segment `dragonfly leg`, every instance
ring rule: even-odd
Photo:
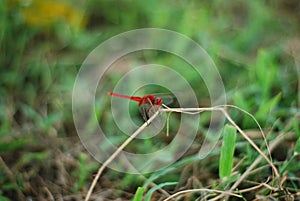
[[[148,112],[148,108],[142,108],[141,113],[142,111],[142,115],[145,121],[148,121],[149,117],[150,119]],[[150,123],[148,123],[147,125],[148,127]]]
[[[149,111],[154,108],[154,106],[151,100],[149,99],[151,98],[147,98],[143,105],[141,106],[140,111],[145,121],[147,122],[149,119],[149,118],[154,114]],[[148,126],[151,124],[149,123],[146,125]]]

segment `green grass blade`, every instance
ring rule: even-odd
[[[143,197],[143,192],[144,194],[145,188],[143,187],[138,187],[138,188],[133,199],[133,201],[142,201]]]
[[[234,127],[226,124],[223,130],[223,140],[221,150],[220,160],[219,167],[219,177],[222,178],[229,177],[231,174],[233,163],[233,157],[235,145],[236,135],[236,128],[234,128]]]
[[[294,133],[295,131],[295,136],[298,138],[300,138],[300,132],[299,119],[298,118],[294,118],[292,121],[292,126]]]
[[[178,184],[178,182],[164,182],[166,183],[162,183],[160,184],[155,186],[148,191],[145,197],[145,201],[150,201],[151,199],[152,194],[157,190],[162,188],[166,186],[174,186]]]
[[[0,200],[3,201],[10,201],[10,199],[1,195],[0,196]]]
[[[296,142],[296,144],[294,150],[294,155],[299,155],[300,153],[300,138],[298,138]]]

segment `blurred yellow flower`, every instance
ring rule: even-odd
[[[21,15],[26,23],[31,26],[44,26],[48,27],[58,22],[63,21],[69,24],[71,29],[77,30],[83,27],[86,23],[86,19],[84,15],[84,9],[82,8],[80,9],[70,4],[72,1],[68,4],[67,2],[56,1],[46,0],[17,0],[18,4],[21,5]]]

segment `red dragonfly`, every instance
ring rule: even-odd
[[[110,96],[114,96],[120,98],[129,99],[138,102],[138,104],[139,110],[144,120],[147,121],[154,113],[158,111],[159,107],[163,104],[163,100],[159,97],[149,94],[141,97],[139,96],[131,96],[120,94],[115,93],[111,92],[107,92]],[[153,121],[152,123],[156,124],[157,121]],[[157,125],[156,127],[161,127]],[[160,122],[159,120],[158,122]]]

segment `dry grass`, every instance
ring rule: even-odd
[[[270,148],[268,144],[266,144],[268,157],[264,151],[259,148],[254,142],[232,119],[226,111],[225,107],[230,107],[238,109],[243,112],[250,116],[254,119],[258,126],[260,131],[261,135],[266,143],[267,143],[266,137],[263,131],[258,123],[252,115],[245,111],[235,106],[229,106],[231,105],[209,108],[170,108],[164,105],[163,106],[165,107],[158,111],[146,122],[137,130],[103,163],[93,181],[85,198],[85,201],[91,200],[90,199],[93,191],[103,171],[127,145],[151,123],[160,112],[170,112],[168,113],[176,112],[189,114],[191,115],[201,113],[201,112],[218,111],[222,112],[226,118],[253,147],[259,154],[259,156],[252,164],[227,191],[222,191],[211,189],[189,189],[178,192],[172,195],[165,199],[165,201],[185,194],[189,194],[197,192],[207,192],[215,194],[215,193],[220,194],[209,200],[213,201],[223,199],[229,196],[241,197],[238,193],[251,191],[256,190],[262,188],[268,188],[272,192],[278,192],[283,191],[281,175],[280,177],[278,170],[272,161],[271,153],[276,147],[283,139],[284,133],[282,133],[271,143]],[[274,175],[265,183],[260,183],[250,188],[246,189],[239,189],[239,191],[235,191],[242,182],[244,182],[249,175],[252,174],[255,169],[261,161],[263,158],[272,169]],[[289,197],[294,195],[290,194]],[[208,196],[213,194],[209,194]]]

